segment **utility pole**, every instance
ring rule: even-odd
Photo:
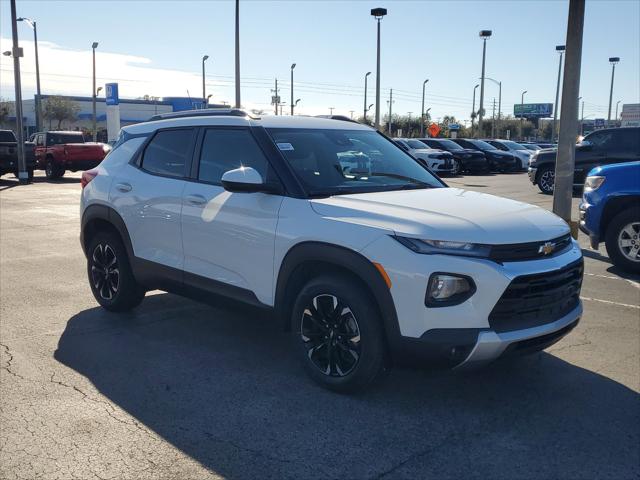
[[[387,13],[387,9],[383,8],[375,8],[371,10],[371,14],[377,21],[377,49],[376,84],[375,121],[375,125],[376,129],[380,129],[380,26],[381,20]]]
[[[423,139],[424,136],[425,113],[425,89],[427,82],[428,84],[429,79],[427,79],[423,82],[422,89],[422,97],[421,118],[421,127],[420,134]]]
[[[203,108],[207,107],[206,106],[207,100],[206,92],[205,79],[205,64],[206,60],[210,57],[208,55],[204,55],[202,58],[202,88]]]
[[[612,99],[614,82],[615,72],[615,68],[616,64],[620,61],[620,57],[612,57],[608,59],[612,66],[610,93],[609,101],[608,112],[607,126],[609,126],[611,118],[612,103]]]
[[[35,115],[36,131],[40,131],[41,117],[41,90],[40,83],[39,62],[38,47],[37,30],[37,26],[36,21],[25,17],[21,17],[16,20],[19,21],[24,21],[33,28],[34,36],[35,57],[36,79],[36,86],[37,94],[35,104]]]
[[[485,77],[485,79],[491,81],[499,86],[498,113],[496,125],[495,129],[498,139],[500,136],[501,113],[501,80],[500,82],[494,79],[489,77]],[[492,131],[493,133],[493,129],[492,127]]]
[[[15,100],[17,139],[18,169],[18,179],[21,184],[25,184],[29,183],[29,178],[26,166],[24,147],[24,139],[23,116],[21,88],[20,63],[20,59],[23,55],[23,51],[18,45],[17,19],[16,8],[16,0],[11,0],[10,4],[11,11],[12,33],[12,54],[14,66]]]
[[[484,114],[483,106],[484,98],[484,90],[485,70],[486,48],[486,43],[487,39],[491,37],[493,31],[489,30],[483,30],[478,34],[483,40],[482,70],[481,76],[480,97],[479,113],[478,130],[480,132],[480,136],[482,136],[482,126]]]
[[[364,96],[364,103],[363,120],[365,124],[367,123],[367,119],[366,117],[368,109],[367,106],[367,77],[372,73],[368,71],[365,75]]]
[[[493,99],[492,122],[491,137],[494,138],[495,138],[495,124],[496,120],[495,116],[496,102],[495,96]]]
[[[98,42],[92,42],[93,66],[93,77],[92,100],[92,110],[93,108],[92,127],[93,141],[96,142],[97,140],[97,127],[96,104],[96,72],[95,51],[98,46]]]
[[[573,184],[574,176],[577,121],[583,34],[585,5],[585,0],[570,0],[567,28],[565,63],[562,91],[562,101],[561,110],[563,114],[560,120],[560,128],[555,173],[553,203],[553,212],[561,217],[570,225],[573,237],[577,237],[577,224],[571,220]]]
[[[474,128],[474,120],[476,115],[475,106],[476,89],[479,87],[479,83],[474,87],[473,92],[473,103],[471,119],[471,129],[472,137],[476,138],[475,137]]]
[[[295,105],[294,100],[294,95],[293,76],[293,72],[296,66],[296,62],[291,65],[291,73],[290,71],[291,79],[290,87],[291,97],[290,109],[292,117],[294,114],[294,109]]]
[[[388,132],[390,136],[392,135],[391,130],[392,132],[392,113],[393,93],[393,89],[390,89],[389,106],[389,113],[388,128]]]
[[[522,92],[521,97],[521,108],[520,127],[520,140],[523,140],[523,129],[524,113],[524,109],[523,104],[524,106],[524,96],[527,92],[526,90]]]
[[[236,0],[235,19],[235,108],[241,108],[240,81],[240,48],[239,25],[239,0]]]
[[[559,95],[560,87],[560,82],[563,56],[565,49],[565,45],[556,46],[556,51],[558,51],[560,55],[559,58],[558,72],[556,93],[552,129],[551,139],[552,143],[556,137],[557,126],[556,128],[558,109]]]
[[[273,93],[274,91],[274,102],[273,102],[275,106],[275,114],[277,117],[278,113],[278,106],[279,102],[278,91],[278,81],[276,77],[275,82],[275,90],[272,90]]]

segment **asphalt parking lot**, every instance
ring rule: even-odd
[[[21,187],[10,177],[0,178],[0,478],[90,479],[317,478],[380,479],[385,478],[638,478],[640,471],[640,279],[618,271],[604,255],[585,249],[584,318],[571,334],[545,352],[471,373],[425,370],[393,370],[378,387],[361,396],[340,396],[320,389],[308,379],[293,358],[286,336],[258,312],[226,305],[215,308],[164,293],[151,293],[133,314],[113,315],[97,307],[86,280],[85,261],[78,241],[79,173],[50,184],[40,175],[32,185]],[[552,199],[539,193],[523,174],[446,178],[448,184],[504,196],[550,208]]]

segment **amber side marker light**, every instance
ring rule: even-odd
[[[391,279],[387,273],[384,269],[382,265],[376,262],[372,262],[383,278],[388,288],[391,289],[392,285]]]

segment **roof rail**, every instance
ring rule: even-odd
[[[260,118],[252,116],[243,110],[234,108],[207,108],[205,109],[201,109],[171,112],[154,115],[147,121],[154,121],[167,119],[171,119],[195,117],[222,116],[228,116],[249,117],[255,119]]]
[[[324,118],[338,120],[344,121],[348,121],[354,123],[359,123],[355,120],[350,118],[343,115],[317,115],[314,117],[319,118]]]

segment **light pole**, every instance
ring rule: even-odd
[[[610,122],[611,116],[612,102],[613,88],[614,84],[615,68],[616,64],[620,61],[620,57],[610,57],[609,60],[612,66],[611,85],[610,90],[610,94],[608,112],[608,116],[607,125],[608,127]]]
[[[553,120],[551,138],[552,143],[556,135],[557,130],[556,126],[557,122],[558,107],[560,86],[561,73],[562,67],[562,62],[565,49],[565,45],[558,45],[555,50],[559,52],[559,60],[556,93]]]
[[[473,104],[471,116],[471,123],[472,137],[474,137],[474,120],[476,116],[475,105],[476,90],[480,85],[478,84],[474,86],[473,93]]]
[[[26,168],[26,164],[24,148],[24,139],[23,118],[21,88],[20,63],[20,57],[24,55],[18,44],[17,21],[16,4],[15,0],[11,0],[10,4],[11,12],[12,36],[12,49],[10,54],[13,58],[14,75],[15,95],[16,128],[17,132],[18,180],[22,184],[29,183],[29,176]]]
[[[382,19],[387,13],[387,9],[383,8],[375,8],[371,10],[371,15],[374,16],[377,21],[377,49],[376,84],[375,118],[375,126],[378,130],[380,126],[380,24]]]
[[[364,107],[363,118],[365,125],[366,123],[366,115],[368,110],[367,105],[367,82],[368,78],[367,77],[372,73],[368,71],[365,75],[364,94]]]
[[[482,125],[484,114],[483,106],[484,98],[484,88],[485,70],[486,48],[486,43],[487,39],[491,37],[493,31],[489,30],[481,30],[479,34],[483,41],[482,68],[480,90],[479,118],[478,125],[478,130],[482,136]]]
[[[235,19],[235,107],[239,109],[241,105],[240,84],[240,51],[239,28],[239,0],[236,0]]]
[[[425,116],[424,112],[425,104],[425,89],[427,82],[428,84],[429,79],[425,79],[423,83],[422,88],[422,97],[421,118],[421,137],[424,137],[424,130]]]
[[[393,89],[390,89],[390,96],[388,101],[389,107],[389,113],[388,128],[388,132],[391,137],[392,133],[392,104],[394,103],[393,98]]]
[[[205,106],[207,101],[205,82],[205,62],[208,60],[209,56],[205,54],[202,58],[202,96]]]
[[[34,34],[35,58],[36,78],[37,96],[35,104],[35,115],[36,131],[40,131],[41,111],[40,105],[41,99],[40,100],[41,92],[40,82],[39,63],[38,47],[37,32],[37,28],[36,21],[25,17],[21,17],[16,20],[19,21],[23,21],[27,23],[33,30]]]
[[[330,116],[333,116],[333,111],[335,107],[329,107],[330,112]]]
[[[617,123],[618,119],[618,106],[620,102],[621,104],[621,100],[618,100],[616,103],[616,109],[615,120]]]
[[[501,115],[501,81],[497,81],[493,78],[485,77],[486,80],[490,80],[491,81],[499,86],[499,90],[498,111],[498,116],[496,128],[497,132],[497,137],[500,138]]]
[[[520,140],[523,140],[523,129],[524,109],[523,107],[524,103],[524,96],[527,92],[526,90],[522,92],[521,97],[521,108],[520,127]]]
[[[92,100],[93,120],[92,131],[93,137],[93,141],[96,142],[97,140],[97,129],[96,106],[96,70],[95,55],[95,51],[98,46],[98,42],[93,42],[92,45],[93,67],[93,79]]]
[[[291,65],[290,77],[291,75],[291,83],[290,87],[291,93],[291,100],[290,104],[291,114],[293,117],[294,113],[294,108],[295,106],[294,101],[294,97],[293,76],[293,72],[296,66],[296,62]]]

